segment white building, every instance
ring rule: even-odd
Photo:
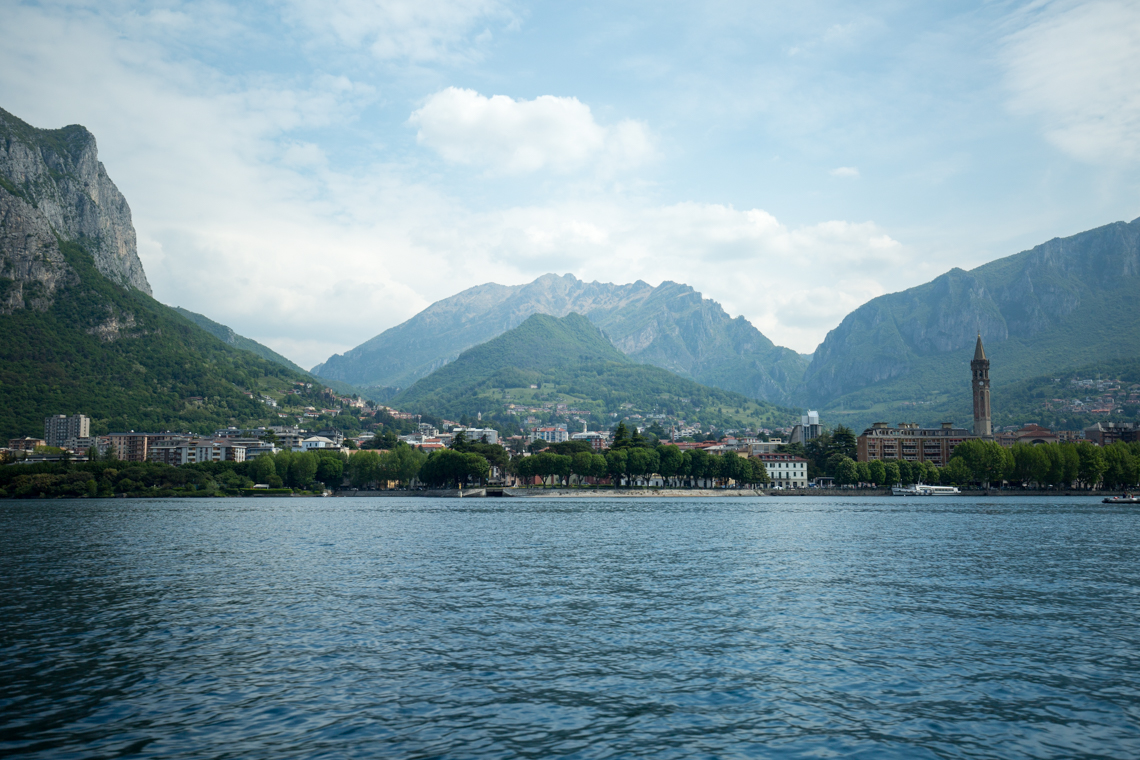
[[[569,440],[569,433],[565,428],[553,427],[535,429],[530,435],[529,440],[533,442],[539,440],[549,443],[559,443]]]
[[[760,454],[756,457],[764,463],[768,474],[771,479],[770,487],[799,488],[808,488],[807,465],[807,460],[791,454],[776,453]]]
[[[819,437],[823,431],[818,412],[809,410],[807,414],[801,416],[801,423],[793,427],[790,439],[791,443],[805,444],[809,441]]]
[[[333,441],[326,437],[322,436],[313,436],[302,440],[300,450],[305,451],[316,449],[328,449],[339,448]]]

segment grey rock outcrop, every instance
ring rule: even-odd
[[[136,237],[129,206],[100,163],[94,136],[82,126],[74,125],[55,130],[36,129],[7,112],[0,109],[0,310],[9,312],[19,308],[46,309],[58,288],[76,276],[60,251],[59,240],[79,243],[90,253],[99,272],[116,283],[150,294],[151,290],[137,252]]]
[[[571,275],[545,274],[527,285],[505,286],[492,283],[476,286],[434,304],[404,323],[390,329],[342,355],[335,355],[312,370],[315,375],[365,386],[404,387],[453,360],[465,350],[511,330],[536,313],[559,317],[580,313],[603,330],[618,349],[637,362],[651,364],[703,383],[767,401],[790,404],[789,389],[798,385],[808,360],[790,349],[777,347],[744,318],[733,319],[716,303],[686,285],[666,281],[656,288],[642,281],[626,284],[584,282]]]
[[[908,375],[927,358],[954,352],[969,353],[979,331],[988,349],[1001,350],[1003,341],[1014,341],[1029,349],[1047,339],[1053,348],[1084,349],[1097,331],[1095,307],[1104,306],[1119,318],[1118,325],[1125,335],[1132,335],[1136,294],[1140,285],[1140,218],[1130,223],[1118,222],[1063,239],[1059,238],[968,271],[954,269],[921,286],[876,298],[852,312],[822,341],[804,377],[805,395],[813,403],[825,403],[861,388]],[[1043,363],[1037,374],[1063,366],[1067,360],[1063,353]],[[1112,356],[1112,344],[1123,345],[1117,336],[1101,352]]]

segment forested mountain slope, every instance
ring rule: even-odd
[[[969,363],[976,334],[982,334],[991,363],[995,414],[1001,413],[1000,389],[1005,385],[1107,361],[1140,357],[1140,218],[1130,223],[1119,222],[1063,239],[1055,239],[1029,250],[968,271],[955,269],[922,286],[874,299],[850,314],[820,345],[804,377],[804,395],[809,402],[821,405],[835,419],[861,425],[862,421],[904,419],[932,422],[941,408],[970,413]]]
[[[719,428],[785,424],[793,419],[794,411],[747,398],[739,394],[705,386],[652,365],[637,363],[616,349],[600,329],[578,313],[559,318],[536,313],[512,330],[467,351],[398,395],[392,402],[403,410],[455,418],[465,415],[496,419],[506,425],[522,421],[508,412],[511,405],[562,404],[595,426],[608,425],[617,417],[638,414],[648,424],[657,415],[714,425]]]
[[[41,131],[0,110],[0,438],[42,434],[45,415],[82,412],[92,417],[93,431],[187,429],[204,432],[229,424],[243,425],[277,419],[257,398],[259,389],[284,387],[309,377],[227,345],[152,298],[137,252],[129,207],[98,161],[94,137],[80,125]]]
[[[366,386],[404,387],[457,357],[463,351],[514,328],[535,312],[560,317],[572,313],[582,314],[603,329],[615,345],[634,360],[659,366],[703,383],[743,393],[750,397],[786,403],[800,380],[808,361],[792,350],[775,346],[743,317],[731,319],[718,304],[683,284],[665,282],[655,288],[642,281],[621,285],[581,281],[571,275],[547,274],[524,286],[503,286],[492,283],[474,287],[438,302],[406,322],[341,355],[335,355],[313,369],[314,374]]]

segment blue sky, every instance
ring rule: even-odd
[[[956,265],[967,269],[1044,241],[1140,214],[1140,2],[884,2],[530,3],[493,0],[284,0],[274,3],[0,2],[6,43],[0,50],[0,106],[41,128],[81,123],[95,132],[104,164],[132,206],[144,264],[159,300],[201,312],[310,366],[397,324],[432,302],[480,282],[522,283],[549,271],[604,281],[686,281],[778,342],[808,353],[848,311],[875,296],[921,283]]]

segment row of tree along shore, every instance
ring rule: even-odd
[[[152,462],[132,463],[108,458],[82,462],[58,462],[0,467],[0,497],[218,496],[258,493],[319,493],[337,489],[446,488],[484,486],[496,472],[500,483],[548,488],[567,487],[643,488],[651,484],[673,489],[751,488],[772,482],[761,460],[728,452],[716,454],[698,450],[683,451],[675,446],[624,434],[616,436],[611,450],[597,453],[581,442],[563,442],[533,455],[512,457],[502,446],[465,440],[460,433],[451,448],[429,453],[399,442],[386,451],[361,451],[348,456],[336,449],[268,454],[246,462],[208,462],[177,467]],[[807,455],[811,466],[833,478],[837,485],[883,488],[920,482],[980,488],[998,487],[1004,484],[1060,490],[1084,488],[1130,489],[1140,484],[1140,443],[1115,443],[1104,448],[1085,442],[1003,447],[992,441],[973,440],[960,443],[947,467],[903,460],[856,462],[850,455],[843,429],[808,447],[787,446],[788,452]]]

